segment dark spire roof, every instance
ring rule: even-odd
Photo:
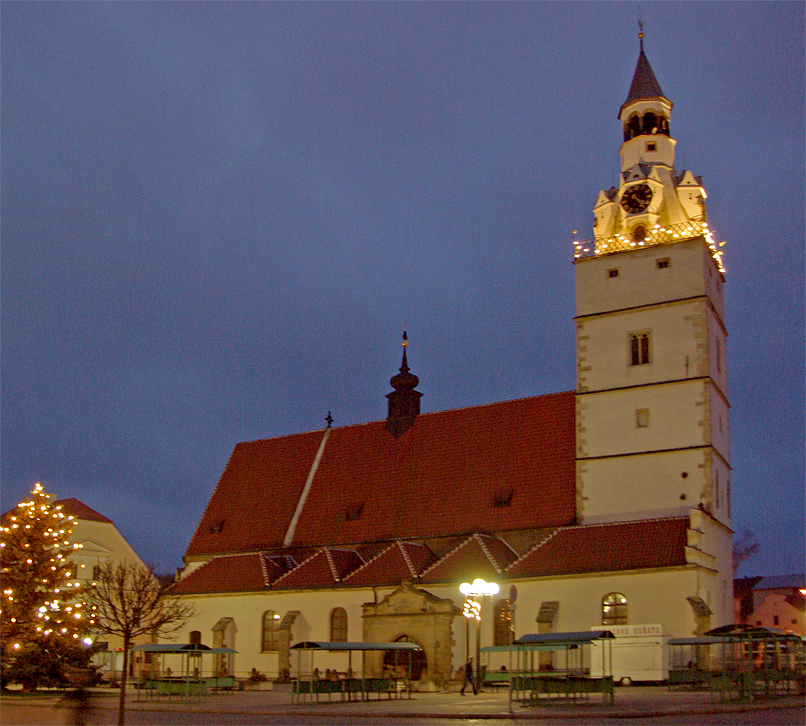
[[[627,98],[622,105],[621,110],[629,104],[640,99],[659,98],[666,98],[656,78],[643,49],[643,33],[639,36],[641,39],[641,43],[639,56],[636,68],[628,94]]]
[[[387,395],[388,403],[388,414],[386,422],[386,428],[396,439],[412,426],[416,417],[420,412],[420,400],[422,393],[414,390],[419,382],[419,378],[410,372],[407,361],[406,348],[408,344],[407,339],[407,334],[404,330],[403,337],[403,353],[401,366],[398,373],[390,379],[390,384],[395,390]]]

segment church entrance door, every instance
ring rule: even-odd
[[[424,650],[420,650],[408,652],[392,650],[384,651],[383,664],[385,674],[390,673],[397,677],[403,677],[404,673],[407,673],[409,668],[409,662],[411,662],[411,672],[409,675],[411,681],[420,681],[424,669],[427,673],[427,658]],[[403,635],[394,642],[410,642],[421,645],[407,635]]]

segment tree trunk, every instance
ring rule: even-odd
[[[123,645],[123,666],[120,683],[117,726],[124,726],[125,722],[125,704],[128,668],[130,637],[125,635]]]

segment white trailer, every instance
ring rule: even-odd
[[[669,667],[667,643],[668,638],[660,624],[640,624],[642,625],[592,626],[591,630],[609,630],[616,637],[612,642],[612,674],[615,682],[625,685],[641,681],[659,682],[667,680]],[[602,643],[592,642],[591,675],[595,677],[602,677],[602,659],[597,652]]]

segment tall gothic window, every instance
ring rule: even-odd
[[[650,336],[649,332],[630,334],[630,364],[634,366],[646,364],[650,363]]]
[[[509,599],[502,599],[497,602],[494,607],[494,621],[493,646],[508,646],[513,642],[512,619],[513,611],[512,604]]]
[[[626,624],[628,611],[627,608],[627,599],[623,594],[614,592],[606,595],[602,601],[602,625],[613,625]]]
[[[332,610],[330,620],[330,640],[333,642],[347,642],[348,638],[348,620],[346,610],[340,606]]]
[[[268,610],[263,614],[262,633],[262,652],[276,652],[279,648],[279,632],[278,627],[280,623],[280,617],[274,610]]]

